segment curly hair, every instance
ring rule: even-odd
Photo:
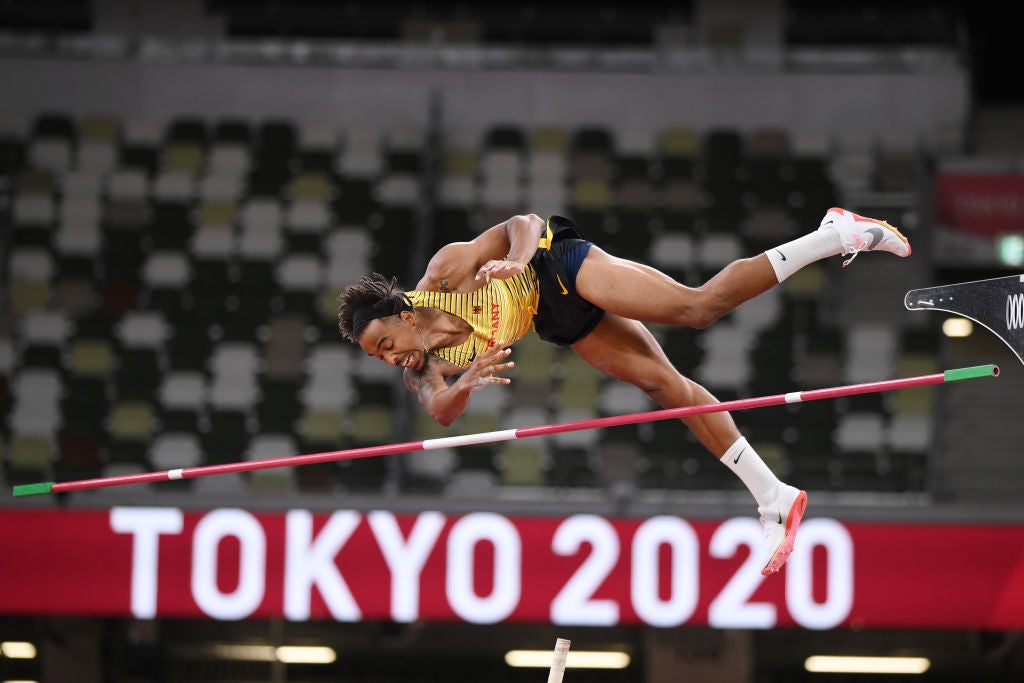
[[[357,283],[348,287],[339,295],[338,327],[343,337],[358,344],[358,338],[366,324],[374,318],[397,314],[403,310],[411,310],[412,306],[404,292],[398,285],[396,276],[389,280],[379,273],[375,273],[361,277]],[[365,309],[370,313],[356,316]]]

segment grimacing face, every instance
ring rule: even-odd
[[[421,371],[427,360],[423,346],[422,338],[415,326],[415,318],[411,312],[403,311],[396,315],[372,320],[364,329],[358,339],[358,344],[367,354],[391,365]]]

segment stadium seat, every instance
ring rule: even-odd
[[[155,438],[149,450],[148,461],[151,468],[157,470],[166,470],[199,466],[204,461],[200,442],[195,434],[185,433],[165,432]]]
[[[337,411],[307,408],[301,417],[298,429],[298,433],[305,443],[317,444],[332,448],[338,448],[343,442],[345,435],[344,425],[342,417]],[[369,433],[371,437],[377,435],[372,431],[378,427],[374,425],[365,425],[364,433]]]
[[[600,440],[599,430],[585,429],[564,432],[553,435],[551,440],[557,453],[565,449],[579,448],[589,450],[594,449]],[[598,417],[598,411],[591,405],[590,407],[568,407],[557,409],[552,418],[552,422],[558,424],[590,420]],[[591,404],[595,401],[592,394]]]
[[[571,196],[571,203],[574,208],[573,213],[578,215],[579,211],[607,211],[612,205],[613,199],[612,188],[608,181],[603,179],[585,179],[577,179],[572,185]]]
[[[255,345],[238,342],[225,342],[215,346],[210,354],[207,368],[210,374],[209,396],[209,405],[217,410],[232,411],[245,411],[252,407],[258,399],[257,375],[260,365],[260,357]]]
[[[267,340],[264,346],[261,367],[263,373],[267,378],[277,380],[300,380],[304,372],[304,360],[306,353],[306,337],[307,323],[304,317],[293,314],[284,314],[273,317],[267,325]]]
[[[747,153],[751,158],[772,158],[779,159],[787,157],[791,151],[790,135],[784,127],[757,127],[748,134],[746,147]]]
[[[705,203],[705,193],[700,183],[693,178],[679,175],[665,176],[660,185],[660,205],[669,210],[692,213],[700,210]]]
[[[248,446],[253,426],[248,409],[231,406],[215,407],[212,403],[207,416],[207,421],[200,436],[205,461],[213,464],[236,462],[242,458]]]
[[[73,166],[73,142],[67,138],[57,137],[37,136],[32,139],[28,146],[28,160],[30,165],[35,168],[49,171],[58,174],[67,173]]]
[[[175,168],[168,168],[157,174],[153,182],[152,195],[155,200],[170,203],[189,203],[195,198],[197,191],[197,184],[195,176],[189,171]]]
[[[195,116],[179,116],[169,122],[165,131],[165,139],[168,144],[181,143],[191,143],[201,148],[207,146],[209,139],[209,125],[205,119]]]
[[[9,267],[10,289],[8,294],[11,313],[17,317],[33,310],[45,308],[50,298],[50,284],[54,270],[52,257],[45,251],[37,248],[20,248],[12,251],[9,257]]]
[[[839,418],[838,427],[835,437],[835,443],[841,451],[854,452],[877,452],[882,448],[885,438],[885,425],[884,416],[875,413],[849,412]]]
[[[892,451],[904,453],[918,453],[923,454],[927,452],[932,442],[933,420],[931,414],[898,414],[893,416],[886,431],[886,444]]]
[[[892,376],[896,366],[898,350],[898,337],[896,331],[885,325],[872,323],[862,323],[848,329],[845,345],[846,350],[843,377],[846,383],[860,383],[880,380]]]
[[[750,213],[744,233],[745,250],[749,252],[763,251],[797,237],[796,230],[786,207],[779,203],[765,203],[754,208]]]
[[[700,134],[692,128],[680,127],[672,127],[662,131],[658,138],[657,147],[663,157],[673,157],[694,159],[699,157],[701,153],[700,145],[701,141]]]
[[[242,147],[246,147],[250,144],[252,137],[251,125],[247,120],[238,118],[225,118],[217,121],[213,124],[211,144],[223,143],[230,144],[236,144]]]
[[[11,383],[12,404],[8,422],[11,433],[15,435],[44,436],[51,438],[55,435],[61,423],[59,402],[62,391],[62,381],[58,372],[52,368],[19,368]]]
[[[147,448],[156,432],[158,426],[153,406],[148,402],[142,401],[126,400],[112,404],[106,424],[110,437],[108,452],[111,461],[130,462],[143,462]]]
[[[64,390],[60,400],[60,413],[63,427],[67,434],[74,436],[89,436],[98,440],[101,446],[105,444],[107,432],[104,424],[109,412],[111,400],[111,389],[107,379],[69,375],[64,385]]]
[[[21,319],[18,332],[19,344],[18,352],[20,363],[23,367],[56,367],[60,365],[66,341],[71,332],[71,323],[65,315],[54,311],[37,310],[29,313]]]
[[[163,348],[170,334],[170,326],[160,313],[131,312],[119,321],[116,332],[120,343],[115,380],[117,387],[116,395],[121,399],[152,399],[163,372]]]
[[[289,457],[299,454],[297,445],[292,437],[286,434],[264,432],[254,436],[246,453],[246,459],[250,461]],[[247,473],[249,488],[254,494],[283,494],[291,492],[294,487],[294,467],[278,467],[253,470]]]
[[[170,431],[197,432],[207,404],[207,380],[201,371],[179,370],[173,368],[163,376],[157,395],[157,404],[159,408],[159,417],[162,428]],[[199,359],[206,359],[201,354]]]
[[[340,175],[366,178],[376,178],[381,172],[384,165],[383,145],[380,131],[363,128],[358,130],[352,129],[346,130],[345,141],[336,160],[335,168]]]
[[[501,482],[503,486],[523,486],[534,487],[546,485],[545,471],[547,464],[548,456],[544,447],[536,444],[513,444],[500,449],[497,454],[501,476]]]
[[[169,144],[164,150],[163,166],[169,170],[183,173],[193,177],[198,175],[205,166],[205,160],[204,147],[199,143],[182,141]]]
[[[13,433],[7,448],[7,455],[6,459],[8,478],[13,484],[52,480],[53,476],[53,463],[54,445],[52,440],[49,436],[21,434]]]
[[[695,371],[697,378],[715,393],[725,389],[745,393],[753,377],[754,370],[751,364],[749,349],[753,346],[756,330],[740,326],[733,320],[719,322],[704,332],[699,342],[703,348],[704,353]]]
[[[62,430],[58,440],[56,451],[57,457],[55,464],[55,476],[59,479],[78,479],[93,478],[101,476],[102,468],[102,453],[103,439],[97,435],[96,429],[88,431],[78,430]]]
[[[120,166],[135,168],[143,171],[149,178],[156,174],[159,164],[159,156],[158,149],[162,141],[163,127],[155,121],[139,119],[129,119],[124,124],[120,161]]]
[[[401,489],[412,494],[441,495],[445,487],[458,464],[458,456],[455,449],[448,449],[433,449],[429,451],[410,453],[391,457],[399,458],[401,474]],[[414,433],[419,437],[426,433],[417,428]]]
[[[289,204],[284,217],[284,224],[289,253],[297,253],[301,252],[316,253],[322,249],[324,235],[331,225],[330,203],[326,200],[315,198],[306,198],[293,201]]]
[[[115,352],[110,340],[101,338],[76,338],[69,343],[67,358],[67,371],[74,376],[86,378],[106,378],[111,375],[115,367],[114,356]]]
[[[283,301],[284,310],[292,314],[300,315],[307,319],[313,319],[317,313],[318,294],[324,283],[324,275],[323,264],[318,254],[290,254],[280,261],[276,269],[276,279]]]

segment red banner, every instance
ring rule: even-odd
[[[1024,233],[1024,174],[1005,172],[960,172],[944,171],[939,173],[937,180],[937,220],[940,225],[959,231],[981,236],[994,237],[1003,233]]]
[[[476,623],[523,622],[583,625],[647,624],[656,626],[707,625],[723,628],[803,627],[1024,629],[1024,525],[842,523],[828,518],[808,518],[801,528],[795,553],[781,574],[762,578],[749,551],[761,542],[761,527],[754,518],[691,521],[671,515],[640,519],[611,519],[590,515],[557,518],[509,517],[492,513],[398,515],[384,511],[255,513],[238,509],[186,511],[175,508],[124,507],[107,510],[11,509],[0,512],[0,614],[41,614],[232,619],[282,617],[292,620],[454,620]]]

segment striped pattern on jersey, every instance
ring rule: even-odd
[[[539,291],[536,272],[530,264],[523,273],[507,280],[493,279],[483,287],[473,292],[442,292],[413,290],[406,293],[415,307],[434,307],[455,315],[468,322],[474,330],[462,345],[432,350],[432,354],[460,368],[467,368],[478,354],[495,345],[498,340],[503,340],[509,345],[520,339],[531,329],[539,298]]]

